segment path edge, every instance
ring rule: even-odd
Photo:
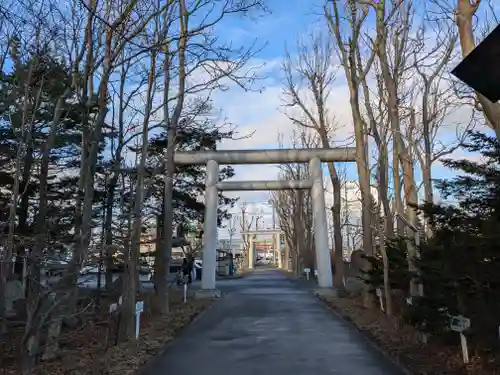
[[[214,298],[211,304],[205,309],[196,315],[188,324],[178,331],[176,335],[170,341],[166,342],[156,354],[151,357],[140,367],[136,373],[138,375],[146,375],[151,373],[151,369],[155,366],[160,359],[171,347],[174,344],[178,337],[185,333],[185,332],[199,321],[206,313],[212,309],[214,305],[224,297],[222,294],[219,298]]]
[[[405,375],[416,375],[416,373],[408,368],[406,364],[398,358],[392,356],[384,349],[380,345],[376,338],[369,332],[363,330],[358,327],[353,320],[347,317],[336,311],[332,307],[328,305],[327,300],[315,291],[314,290],[313,294],[322,305],[334,315],[341,320],[352,329],[356,330],[371,347],[398,369]]]

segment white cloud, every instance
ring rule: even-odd
[[[270,70],[274,73],[273,77],[267,79],[268,86],[260,92],[246,92],[238,88],[232,87],[229,91],[217,93],[214,97],[214,105],[222,109],[226,119],[231,123],[237,125],[237,137],[243,138],[232,140],[224,140],[217,148],[222,149],[260,149],[279,148],[278,139],[280,135],[287,146],[296,127],[283,112],[282,89],[280,74],[275,68],[279,65],[278,60],[272,60],[270,66],[266,65],[264,69]],[[352,134],[351,115],[349,104],[349,98],[347,86],[342,83],[333,87],[328,103],[330,109],[339,125],[334,139],[342,142]],[[236,175],[232,180],[276,180],[279,170],[276,165],[244,165],[235,167]],[[260,201],[269,197],[269,192],[230,192],[229,196],[240,196],[242,201]]]
[[[267,75],[267,78],[256,85],[266,87],[259,91],[245,91],[227,79],[222,80],[228,90],[215,92],[212,96],[215,108],[221,108],[223,120],[237,126],[237,136],[241,139],[225,140],[219,144],[218,149],[243,149],[278,148],[278,134],[287,142],[296,128],[283,112],[282,91],[282,76],[279,69],[281,62],[280,58],[274,58],[267,61],[260,59],[253,59],[248,66],[256,70],[258,75]],[[328,108],[340,126],[335,137],[337,141],[343,141],[352,134],[352,121],[348,90],[343,72],[339,70],[336,81],[332,88],[328,103]],[[273,165],[244,165],[234,167],[237,175],[231,180],[276,180],[279,169]],[[470,108],[461,108],[447,118],[449,127],[443,129],[440,135],[443,139],[450,140],[455,132],[456,124],[461,122],[470,112]],[[266,202],[269,198],[269,191],[249,192],[227,192],[229,196],[239,196],[241,202]],[[201,71],[192,73],[191,83],[205,82],[208,76],[206,72]],[[327,206],[331,205],[331,194],[327,194]],[[159,111],[156,117],[162,117]],[[159,91],[158,97],[162,97]],[[328,184],[329,179],[325,178]]]

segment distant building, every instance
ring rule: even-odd
[[[341,195],[342,202],[341,211],[343,227],[342,226],[343,252],[344,259],[350,259],[350,256],[353,251],[362,247],[362,220],[361,222],[362,210],[361,193],[359,188],[359,184],[357,180],[344,181],[342,188]],[[371,187],[371,193],[377,204],[378,201],[378,193],[375,187]]]
[[[148,262],[151,261],[154,257],[153,255],[156,249],[156,228],[155,228],[143,234],[141,238],[140,253],[148,258]],[[182,260],[186,256],[182,248],[178,245],[179,241],[174,239],[172,249],[172,260]]]
[[[218,240],[217,248],[223,250],[231,251],[233,254],[238,255],[242,252],[244,247],[244,243],[243,239],[239,238],[234,238],[231,240],[222,238]]]

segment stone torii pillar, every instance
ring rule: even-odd
[[[312,181],[311,195],[313,214],[313,220],[315,228],[314,238],[315,242],[315,251],[318,274],[318,283],[320,287],[332,287],[333,285],[331,266],[331,260],[328,242],[328,229],[325,205],[323,178],[323,172],[320,159],[316,157],[309,162],[309,167],[310,177]]]
[[[217,223],[218,197],[218,192],[217,185],[219,173],[219,166],[217,162],[213,160],[208,160],[206,170],[205,206],[204,227],[204,250],[202,253],[203,266],[201,286],[202,290],[211,290],[215,291],[216,261],[217,237],[218,228]],[[208,251],[205,249],[211,249]]]

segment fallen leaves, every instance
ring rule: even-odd
[[[62,337],[61,341],[62,355],[56,360],[40,363],[33,375],[132,375],[137,374],[146,362],[154,356],[201,312],[211,304],[213,300],[190,300],[185,305],[182,301],[182,293],[174,294],[171,299],[171,313],[167,316],[153,316],[147,313],[142,314],[141,321],[141,328],[139,340],[106,348],[106,337],[108,320],[106,316],[96,315],[87,321],[85,326]],[[17,375],[21,373],[18,366],[20,361],[12,356],[12,349],[10,358],[6,358],[7,367],[2,363],[2,375]],[[16,342],[20,337],[19,331],[18,334],[10,337],[10,341],[0,343],[0,351],[8,346],[18,348],[20,343]],[[17,354],[19,350],[13,350]],[[6,354],[2,351],[2,357]]]
[[[388,316],[377,309],[367,309],[363,307],[361,298],[327,298],[322,300],[337,313],[353,323],[366,335],[375,342],[394,360],[400,363],[415,374],[428,375],[500,375],[499,357],[491,356],[487,358],[471,355],[470,362],[466,367],[463,363],[460,346],[446,345],[431,341],[427,345],[422,343],[421,334],[412,327],[403,323],[400,319]]]

